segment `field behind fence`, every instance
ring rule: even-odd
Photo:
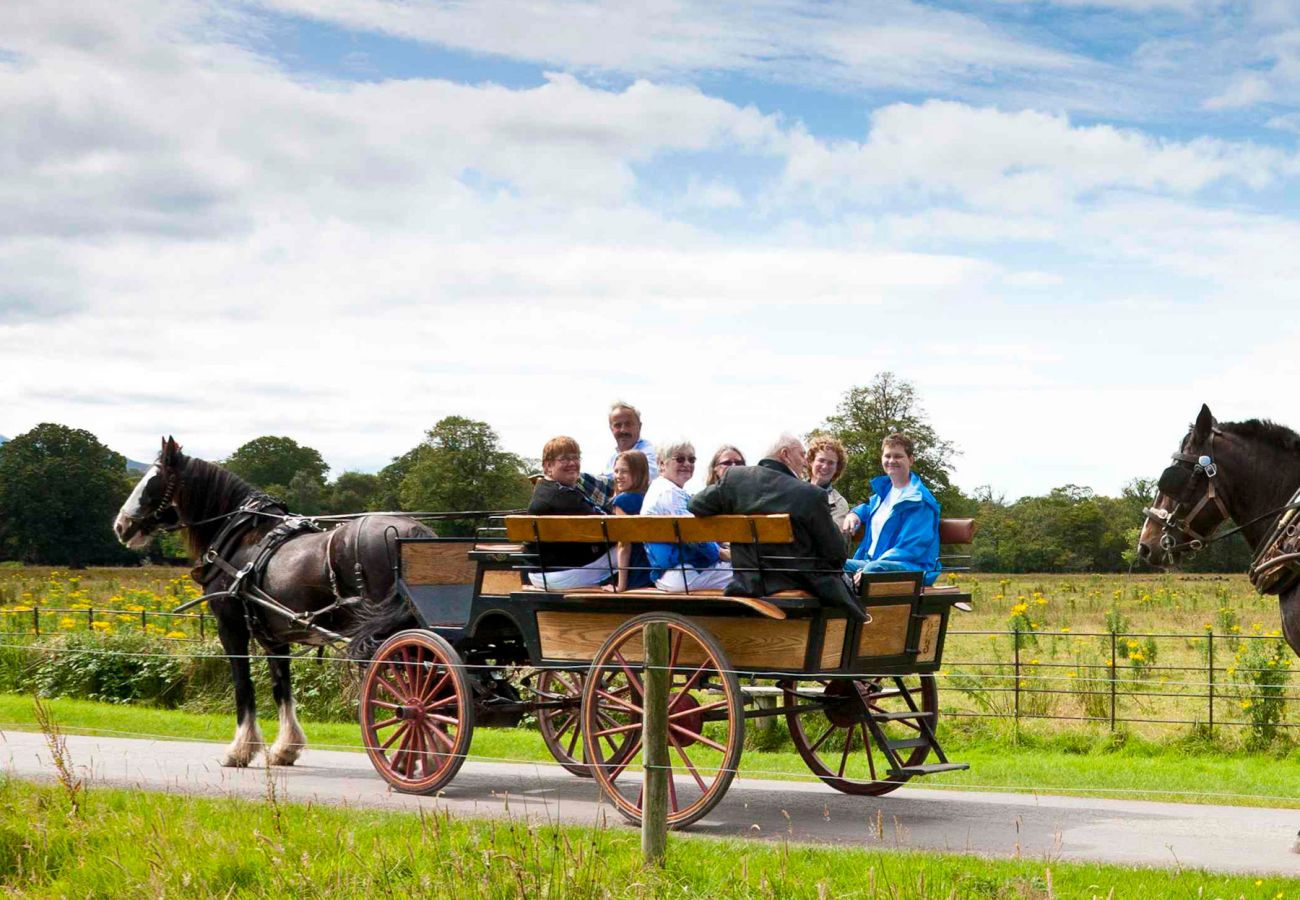
[[[1129,730],[1153,738],[1208,728],[1227,728],[1249,746],[1268,743],[1300,724],[1300,707],[1290,685],[1294,656],[1282,638],[1276,598],[1255,595],[1244,575],[968,575],[946,576],[973,594],[974,613],[953,613],[939,683],[943,711],[957,719],[1006,721],[1017,727]],[[0,566],[0,641],[11,650],[29,645],[83,648],[98,638],[114,646],[129,637],[130,647],[152,647],[177,656],[219,653],[213,620],[199,608],[176,615],[170,610],[200,593],[184,572],[168,568],[112,568],[69,571],[5,565]],[[317,706],[324,715],[348,709],[346,697]],[[61,682],[53,676],[40,683],[54,691]]]

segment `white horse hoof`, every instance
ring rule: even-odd
[[[273,746],[268,750],[266,760],[269,766],[292,766],[300,756],[302,749],[301,745],[288,745],[283,747]]]

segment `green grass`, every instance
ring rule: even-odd
[[[264,801],[215,800],[62,785],[38,786],[0,779],[0,891],[26,896],[343,897],[413,895],[436,897],[681,897],[1028,898],[1068,897],[1277,898],[1300,896],[1300,882],[1288,879],[1027,860],[997,860],[876,848],[844,849],[670,835],[665,868],[651,871],[640,866],[639,833],[629,828],[530,827],[519,822],[455,820],[444,814],[407,814],[282,804],[270,788]]]
[[[1045,793],[1272,807],[1300,807],[1300,783],[1294,776],[1295,768],[1278,760],[1294,761],[1294,753],[1283,756],[1225,750],[1207,742],[1189,741],[1154,743],[1135,738],[1119,739],[1102,732],[1089,736],[1079,732],[1036,734],[1024,729],[1016,745],[1010,736],[994,732],[946,729],[943,735],[949,757],[972,765],[969,772],[933,776],[911,782],[916,787],[953,787],[965,789],[1030,790]],[[233,716],[207,715],[55,698],[47,703],[59,725],[65,732],[225,742],[233,735]],[[553,761],[534,728],[476,729],[470,753],[476,759],[549,762]],[[796,753],[747,750],[742,758],[741,777],[810,778],[807,768]],[[310,747],[360,751],[360,731],[354,723],[318,722],[305,724]],[[0,693],[0,729],[37,730],[30,697]],[[261,723],[267,740],[273,739],[277,727],[274,718]]]

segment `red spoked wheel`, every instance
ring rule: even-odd
[[[643,795],[644,750],[640,735],[644,699],[643,632],[649,622],[666,624],[669,638],[668,751],[672,766],[668,786],[668,825],[681,829],[703,817],[720,801],[735,776],[743,746],[743,698],[736,678],[721,647],[709,633],[682,616],[664,613],[648,613],[626,621],[609,636],[597,653],[584,687],[581,715],[586,757],[605,795],[629,821],[640,823]],[[611,752],[607,739],[627,736],[631,741],[620,753]]]
[[[580,708],[585,675],[578,671],[546,669],[539,673],[534,690],[537,704],[536,713],[540,732],[547,749],[561,766],[571,773],[580,777],[592,777],[591,767],[584,762],[585,751],[583,746]],[[633,745],[635,735],[631,732],[618,732],[602,737],[609,758],[621,761]],[[631,691],[625,685],[624,692]]]
[[[911,777],[906,774],[890,775],[891,763],[875,732],[866,723],[873,716],[882,735],[904,766],[920,766],[932,748],[921,726],[922,717],[933,730],[938,716],[937,691],[933,675],[908,675],[848,680],[806,680],[782,682],[788,728],[795,747],[812,772],[834,789],[853,795],[881,795],[893,791]]]
[[[464,762],[470,744],[474,723],[472,697],[461,658],[449,643],[433,632],[411,630],[397,633],[382,644],[367,668],[361,687],[360,720],[366,750],[375,769],[394,789],[406,793],[429,794],[448,784]]]

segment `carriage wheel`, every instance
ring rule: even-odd
[[[920,712],[932,714],[928,721],[932,730],[938,718],[937,689],[932,675],[907,675],[845,680],[806,680],[782,682],[789,731],[795,747],[813,773],[836,790],[853,795],[880,795],[888,793],[907,781],[910,775],[888,775],[892,765],[867,723],[869,713],[910,713],[909,696]],[[905,767],[920,765],[931,751],[917,718],[899,718],[877,722]]]
[[[539,674],[534,691],[539,702],[550,704],[559,702],[561,706],[539,707],[536,712],[540,733],[547,748],[560,765],[571,773],[580,777],[592,777],[591,768],[583,760],[585,751],[583,746],[580,707],[585,676],[582,672],[546,669]],[[611,759],[621,761],[632,748],[636,736],[631,731],[602,736],[602,740],[607,746],[607,753]],[[631,687],[625,687],[624,697]]]
[[[426,794],[436,792],[452,779],[465,760],[472,735],[474,718],[471,694],[461,658],[448,642],[433,632],[411,630],[397,633],[382,644],[367,668],[361,687],[360,719],[365,747],[375,769],[392,787],[401,792]]]
[[[684,617],[665,613],[650,613],[627,620],[608,637],[596,655],[584,687],[581,714],[586,756],[604,793],[622,815],[635,823],[640,823],[644,758],[641,729],[643,695],[642,664],[643,630],[649,622],[664,622],[669,634],[668,751],[672,766],[668,787],[668,826],[681,828],[702,818],[720,801],[734,777],[743,746],[743,701],[738,682],[718,642],[707,632]],[[631,735],[630,745],[620,754],[612,753],[605,738]]]

